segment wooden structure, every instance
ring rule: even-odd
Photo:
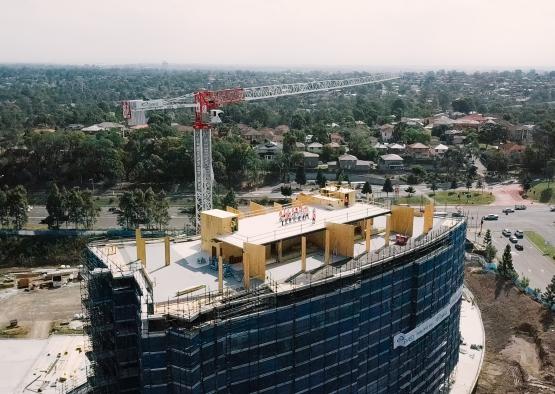
[[[348,257],[354,257],[354,232],[355,226],[347,224],[331,223],[327,223],[326,227],[329,233],[329,237],[327,237],[326,241],[327,245],[331,241],[330,245],[332,253]]]
[[[219,235],[231,234],[238,229],[238,214],[217,209],[213,209],[201,212],[201,249],[207,253],[216,256],[220,254],[219,250],[220,248],[219,242],[215,241],[214,238]]]
[[[425,206],[424,211],[424,218],[423,233],[426,234],[432,229],[433,225],[434,203],[430,203]]]
[[[409,206],[403,206],[393,205],[391,208],[391,225],[390,230],[393,232],[408,236],[412,236],[413,232],[414,216],[414,209]]]
[[[348,207],[356,202],[356,190],[349,188],[333,186],[326,186],[320,190],[320,196],[328,197],[340,200],[344,207]]]

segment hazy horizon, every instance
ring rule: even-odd
[[[139,0],[80,2],[72,0],[7,0],[0,18],[0,32],[5,38],[0,43],[0,63],[7,64],[129,66],[160,66],[165,62],[172,68],[292,69],[313,70],[422,71],[442,69],[448,70],[479,71],[523,69],[555,70],[555,24],[551,21],[555,15],[555,1],[540,0],[530,3],[520,0],[468,0],[463,3],[453,0],[396,0],[375,4],[362,0],[349,0],[345,2],[277,0],[267,3],[254,0],[230,0],[217,4],[185,3],[178,0],[162,0],[155,3]]]

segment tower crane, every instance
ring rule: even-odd
[[[287,96],[352,87],[398,79],[398,76],[390,74],[377,74],[368,76],[339,80],[328,80],[300,83],[272,85],[246,88],[233,88],[213,91],[209,90],[202,90],[172,99],[136,100],[122,101],[123,118],[127,119],[129,125],[146,124],[146,111],[186,108],[194,108],[195,115],[193,136],[194,144],[195,201],[197,233],[200,229],[200,212],[212,209],[212,193],[213,181],[211,135],[211,124],[222,123],[219,116],[222,112],[219,108],[229,104]]]

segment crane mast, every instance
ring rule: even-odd
[[[398,79],[398,76],[389,74],[377,74],[369,76],[339,80],[332,80],[316,81],[300,83],[272,85],[246,88],[234,88],[214,91],[204,90],[171,99],[139,100],[122,101],[123,116],[130,125],[146,124],[146,111],[185,108],[194,108],[195,114],[193,139],[194,145],[195,201],[197,234],[200,230],[200,212],[212,209],[214,179],[212,165],[211,124],[220,123],[219,113],[222,106],[245,101],[251,101],[352,87]]]

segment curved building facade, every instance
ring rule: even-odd
[[[93,281],[103,277],[112,293],[123,290],[122,282],[128,285],[127,306],[117,304],[117,297],[113,298],[105,332],[91,330],[97,391],[160,393],[432,393],[447,391],[450,375],[458,360],[460,308],[466,223],[459,221],[402,249],[396,249],[374,259],[361,256],[338,264],[331,270],[297,275],[289,284],[276,284],[271,292],[263,285],[245,295],[233,297],[213,308],[198,307],[193,318],[181,319],[174,313],[151,314],[141,309],[137,302],[145,292],[138,276],[114,275],[96,254],[89,252],[87,268],[97,271],[98,278],[90,278],[88,295]],[[103,358],[98,350],[105,339],[94,339],[94,335],[113,336],[109,353]],[[119,313],[125,313],[124,326],[118,326]],[[93,297],[87,296],[84,301],[90,304]],[[118,334],[128,333],[118,341]]]

